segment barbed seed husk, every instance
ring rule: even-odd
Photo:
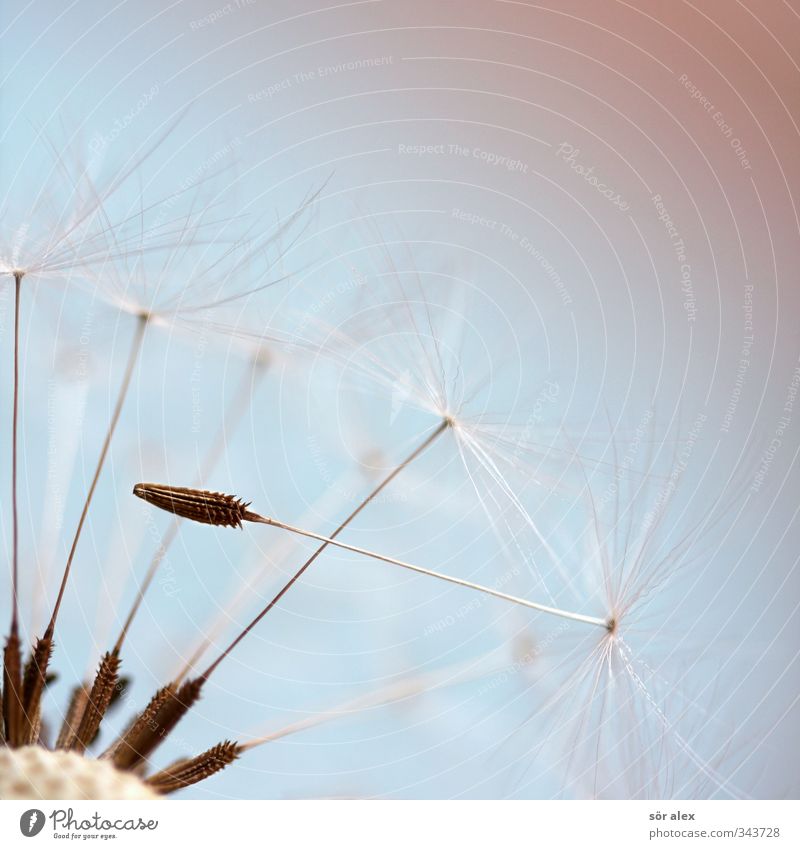
[[[175,487],[162,484],[148,483],[139,483],[134,486],[133,494],[153,505],[186,519],[222,527],[241,527],[243,521],[247,519],[247,508],[250,502],[244,502],[232,495],[216,492],[185,487]]]
[[[70,748],[82,753],[92,742],[96,736],[115,691],[118,678],[118,671],[121,659],[113,653],[106,653],[101,660],[98,671],[84,707],[83,713]]]
[[[200,782],[222,770],[237,758],[241,751],[239,745],[230,741],[225,741],[194,757],[177,761],[161,771],[145,779],[145,783],[155,791],[161,794],[168,794]]]

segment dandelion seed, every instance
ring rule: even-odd
[[[655,457],[645,456],[645,475],[612,478],[626,496],[616,490],[612,499],[592,490],[599,486],[582,471],[585,485],[586,528],[561,556],[574,564],[575,575],[588,570],[597,574],[595,595],[601,595],[608,612],[608,630],[597,643],[589,644],[581,637],[560,640],[553,649],[561,659],[548,682],[551,696],[540,702],[526,723],[537,739],[527,750],[519,781],[529,780],[539,763],[538,779],[552,762],[567,793],[615,798],[662,798],[676,794],[675,775],[696,776],[691,795],[739,795],[739,790],[719,773],[716,766],[697,752],[686,729],[707,723],[712,711],[700,702],[705,686],[691,696],[680,680],[666,681],[663,659],[656,668],[647,663],[645,650],[654,640],[645,624],[647,607],[659,599],[665,586],[703,556],[695,548],[701,539],[710,548],[713,529],[732,517],[734,505],[741,500],[741,486],[704,503],[702,510],[692,511],[687,530],[686,508],[680,512],[672,505],[677,488],[671,478],[652,474]],[[670,511],[676,524],[684,523],[681,538],[672,538],[666,525]],[[673,467],[682,443],[676,440],[667,462]],[[521,728],[508,738],[518,747]]]
[[[241,527],[244,521],[269,525],[336,547],[463,587],[477,590],[482,593],[542,612],[605,628],[611,630],[611,624],[605,620],[557,609],[524,599],[487,587],[356,546],[258,514],[247,509],[250,503],[222,493],[147,483],[141,483],[134,486],[133,494],[154,505],[182,517],[203,523],[226,527]]]

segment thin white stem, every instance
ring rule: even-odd
[[[50,620],[45,633],[45,639],[52,639],[56,623],[80,537],[111,443],[127,394],[131,379],[140,355],[148,319],[147,315],[143,314],[138,317],[137,325],[132,342],[128,360],[113,412],[88,492],[86,496],[73,539]]]
[[[18,272],[14,274],[15,282],[14,344],[13,370],[13,401],[12,424],[12,597],[11,635],[15,636],[18,632],[19,603],[18,598],[18,518],[17,495],[18,423],[19,379],[19,334],[20,294],[22,274]]]
[[[330,538],[327,538],[294,574],[268,603],[220,654],[212,664],[195,680],[201,684],[205,682],[220,664],[275,606],[315,561],[333,539],[342,531],[409,465],[433,444],[450,426],[450,420],[444,419],[440,425],[376,486],[341,523],[335,530]],[[241,518],[249,520],[264,518],[254,513],[248,513]]]
[[[194,485],[198,487],[204,484],[216,465],[226,444],[252,400],[256,383],[266,371],[266,360],[262,357],[254,356],[244,376],[214,440],[202,464]],[[170,547],[176,538],[182,522],[181,518],[176,516],[166,531],[157,550],[154,554],[114,646],[113,653],[118,655],[147,592]]]
[[[509,664],[487,664],[483,662],[491,655],[495,655],[497,650],[493,650],[475,661],[462,662],[431,672],[405,678],[341,704],[333,708],[300,719],[240,744],[240,750],[246,751],[314,727],[368,710],[398,702],[450,686],[464,684],[507,669]]]
[[[227,603],[223,604],[213,619],[199,630],[202,638],[182,665],[172,680],[174,685],[182,683],[204,654],[217,640],[245,603],[251,600],[253,587],[293,550],[293,537],[287,534],[282,536],[280,545],[270,549],[270,558],[258,557],[258,565],[243,581],[236,580],[234,593]],[[315,517],[326,514],[335,504],[341,493],[352,491],[357,485],[358,479],[354,470],[350,469],[339,477],[336,482],[326,489],[314,503],[308,506],[303,518],[313,522]]]
[[[400,567],[421,574],[484,593],[503,600],[548,614],[583,623],[609,628],[607,620],[545,605],[519,597],[473,582],[439,572],[398,559],[346,543],[267,517],[248,511],[244,518],[249,521],[266,524],[352,552]]]

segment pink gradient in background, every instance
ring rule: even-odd
[[[289,284],[262,319],[279,325],[286,311],[308,308],[308,291],[330,292],[329,315],[346,323],[350,292],[337,284],[363,262],[369,276],[373,242],[405,242],[421,279],[451,283],[467,292],[456,307],[482,324],[475,368],[501,371],[491,401],[505,395],[516,410],[547,381],[558,383],[559,401],[546,427],[566,430],[583,453],[611,461],[613,437],[622,445],[646,410],[655,410],[655,437],[667,445],[702,415],[705,423],[681,505],[739,485],[745,502],[724,542],[692,574],[692,594],[680,585],[665,588],[665,608],[692,611],[688,627],[675,620],[657,636],[681,647],[664,651],[664,675],[686,677],[687,689],[720,672],[713,699],[695,721],[733,757],[732,778],[709,757],[710,795],[797,796],[798,787],[798,535],[800,408],[785,409],[800,358],[800,217],[796,206],[800,173],[800,5],[796,2],[520,2],[516,0],[327,2],[174,3],[32,5],[4,18],[1,175],[8,197],[25,193],[25,167],[36,126],[55,133],[61,121],[95,147],[98,171],[112,166],[187,107],[165,168],[177,185],[222,150],[243,209],[291,210],[312,186],[326,185],[296,265],[309,264],[300,281]],[[360,736],[357,726],[260,750],[242,768],[190,791],[197,797],[338,794],[438,797],[592,795],[591,775],[564,784],[553,760],[530,772],[517,762],[539,742],[526,732],[522,690],[483,708],[475,692],[434,703],[435,721],[409,709]],[[273,659],[284,637],[248,644],[186,735],[241,734],[271,712],[281,716],[328,703],[364,644],[375,647],[363,679],[388,677],[402,645],[416,664],[464,650],[474,635],[466,625],[433,648],[419,639],[432,611],[415,615],[417,596],[403,597],[409,615],[386,637],[362,610],[351,611],[339,642],[324,629],[329,602],[298,595],[285,624],[292,662]],[[311,439],[333,458],[363,436],[383,450],[388,405],[349,411],[324,378],[299,392],[289,379],[280,396],[301,423],[262,448],[256,427],[246,431],[247,448],[227,466],[247,476],[300,515],[325,480],[308,456]],[[441,557],[452,556],[429,516],[376,504],[366,540],[403,557],[425,538]],[[236,675],[272,663],[249,697],[238,688]],[[146,429],[158,401],[141,396],[134,401]],[[174,615],[169,599],[152,599],[152,620]],[[330,422],[311,421],[317,408],[337,409]],[[331,658],[313,658],[316,645],[327,639]],[[494,745],[519,727],[519,744]],[[164,367],[165,388],[180,364]],[[607,796],[627,792],[609,780]],[[407,438],[400,419],[392,437]],[[42,32],[45,16],[61,16]],[[397,614],[379,607],[376,620]]]

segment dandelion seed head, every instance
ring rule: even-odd
[[[40,746],[27,746],[16,749],[0,748],[0,798],[7,800],[42,799],[53,800],[152,800],[160,798],[135,774],[118,770],[108,761],[84,757],[76,753],[63,751],[50,751]]]

